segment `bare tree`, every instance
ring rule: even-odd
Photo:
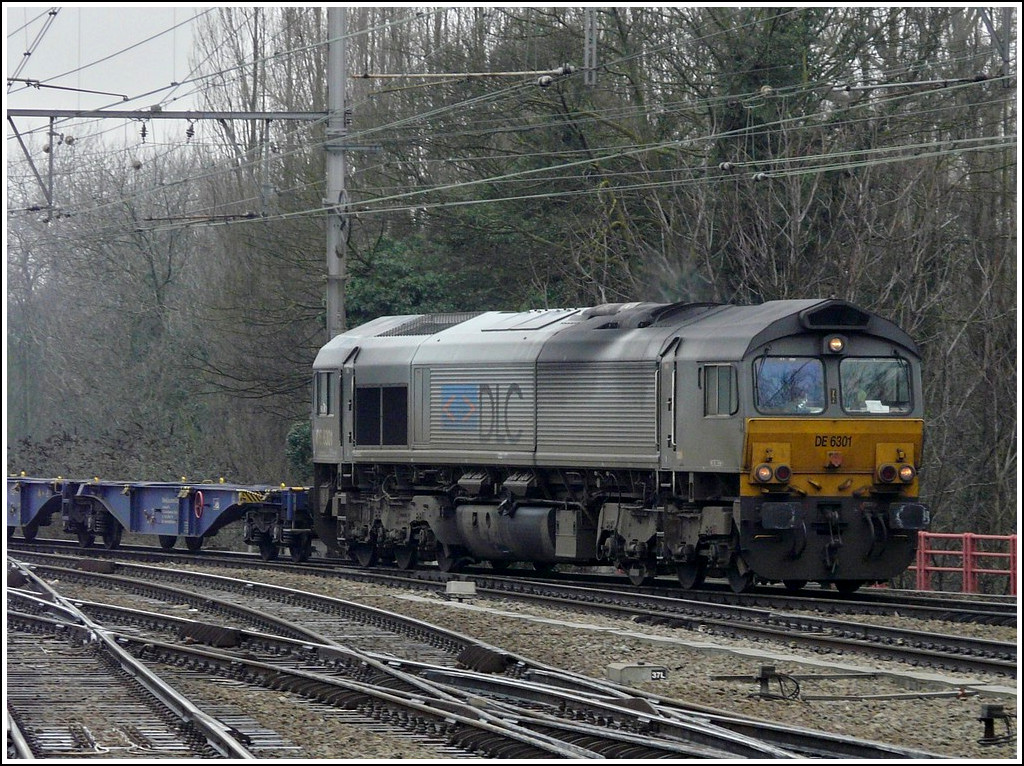
[[[1016,513],[1016,47],[1011,14],[952,7],[802,7],[414,8],[386,6],[349,10],[348,241],[352,317],[362,320],[383,312],[550,306],[625,300],[761,301],[794,297],[843,297],[892,318],[919,340],[925,357],[928,424],[925,482],[939,529],[1012,530]],[[8,230],[11,320],[8,357],[17,405],[8,432],[38,436],[46,415],[93,390],[131,406],[82,405],[72,419],[86,429],[152,425],[161,436],[185,428],[198,464],[227,466],[251,476],[288,470],[277,457],[291,425],[306,418],[308,367],[323,337],[324,124],[225,121],[186,154],[128,175],[111,159],[73,191],[87,215],[45,225],[26,217]],[[196,56],[207,75],[206,105],[231,111],[325,109],[326,14],[322,8],[219,8],[201,37]],[[595,86],[570,66],[583,58],[585,12],[597,19],[598,67]],[[248,434],[275,446],[251,462],[243,453]],[[58,343],[72,365],[54,369],[49,355]],[[135,390],[151,391],[166,415],[159,418]],[[34,365],[48,373],[46,389],[32,388]],[[548,79],[507,72],[560,71]]]

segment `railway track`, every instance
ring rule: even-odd
[[[1018,602],[1015,597],[980,594],[939,593],[863,588],[853,594],[839,594],[835,591],[809,586],[795,594],[776,586],[762,586],[745,593],[735,593],[725,584],[707,583],[705,587],[683,591],[672,577],[657,578],[642,587],[629,586],[623,573],[591,573],[554,570],[544,573],[528,568],[497,571],[487,566],[470,567],[457,574],[446,574],[428,566],[406,571],[386,566],[368,568],[354,565],[350,560],[314,558],[298,563],[282,559],[266,562],[258,554],[235,551],[207,549],[197,553],[137,545],[123,545],[113,552],[97,547],[84,549],[75,541],[39,538],[30,543],[18,538],[7,540],[8,550],[29,553],[62,553],[70,556],[111,557],[142,562],[195,561],[214,566],[249,567],[340,574],[348,578],[393,576],[404,581],[444,582],[454,579],[483,578],[507,578],[603,590],[628,591],[637,594],[765,608],[783,611],[811,611],[827,614],[870,614],[946,622],[1003,626],[1017,626]]]
[[[839,618],[747,606],[723,604],[708,600],[695,600],[628,592],[496,578],[480,578],[477,591],[499,593],[507,597],[562,603],[585,604],[588,609],[601,610],[641,622],[765,640],[774,639],[815,651],[856,652],[904,662],[914,666],[959,672],[978,672],[1015,679],[1017,675],[1017,644],[952,633],[936,633],[929,630],[891,627],[883,624],[857,622],[849,617]]]
[[[872,757],[908,758],[922,753],[806,731],[799,738],[791,727],[774,730],[770,725],[724,717],[714,723],[705,710],[697,712],[668,701],[651,702],[637,698],[633,691],[600,682],[584,683],[554,669],[538,666],[489,647],[452,639],[450,632],[440,631],[443,639],[425,642],[458,649],[457,661],[425,661],[422,656],[399,657],[393,644],[383,653],[366,644],[358,650],[340,646],[329,636],[314,646],[317,630],[296,628],[294,619],[275,616],[277,642],[291,642],[287,655],[300,658],[301,671],[272,658],[281,656],[281,646],[254,653],[251,645],[243,651],[227,653],[161,641],[150,635],[119,634],[118,641],[164,666],[182,664],[228,678],[262,678],[276,689],[297,690],[320,701],[345,697],[347,708],[359,707],[351,695],[366,697],[370,691],[352,686],[366,681],[337,679],[340,664],[364,668],[370,663],[382,671],[400,668],[400,684],[392,677],[370,706],[386,712],[387,719],[411,720],[422,728],[423,709],[411,714],[408,706],[422,705],[424,695],[435,694],[427,708],[441,709],[446,717],[486,717],[492,725],[515,718],[518,736],[561,742],[561,757],[566,757],[662,757],[795,757],[811,754],[833,757],[870,752]],[[224,590],[251,600],[274,592],[277,601],[292,608],[297,600],[312,611],[310,596],[228,578],[187,573],[190,584],[206,581],[219,596],[184,593],[180,582],[170,584],[168,597],[178,602],[217,601]],[[65,583],[91,579],[122,592],[128,585],[122,572],[118,576],[36,564],[36,570]],[[119,566],[148,576],[141,589],[152,599],[158,587],[148,580],[176,577],[181,573],[161,569]],[[493,757],[526,757],[522,740],[518,745],[488,745]],[[98,612],[107,621],[116,608],[84,603],[82,609]],[[337,615],[337,599],[314,599],[332,615]],[[410,634],[409,620],[388,618],[401,634]],[[331,676],[310,667],[330,657]],[[249,641],[270,641],[266,633],[253,634]],[[216,613],[240,614],[230,607],[214,607]],[[182,632],[179,617],[175,629],[162,628],[165,633]],[[261,603],[257,611],[266,615],[272,608]],[[471,739],[474,748],[484,747],[479,739]],[[395,697],[413,695],[400,704]],[[374,615],[374,624],[380,627],[380,615]],[[302,626],[312,622],[303,614]],[[392,711],[404,705],[404,713]]]
[[[48,610],[60,614],[57,618],[7,611],[5,686],[8,714],[15,728],[14,747],[20,757],[48,758],[140,757],[166,759],[226,757],[247,760],[255,757],[241,740],[245,735],[206,713],[165,683],[58,594],[42,586],[49,602]]]
[[[632,734],[606,726],[602,728],[571,720],[567,722],[509,706],[507,698],[522,698],[523,677],[513,678],[461,670],[449,666],[397,661],[393,654],[362,654],[330,644],[316,644],[259,633],[225,629],[177,617],[81,601],[80,609],[107,624],[146,630],[143,636],[117,631],[118,641],[149,661],[159,663],[165,676],[185,669],[289,691],[332,706],[361,711],[365,722],[385,723],[395,717],[415,733],[427,732],[434,743],[448,735],[455,736],[449,719],[477,721],[483,715],[493,719],[481,735],[492,742],[485,749],[472,737],[459,733],[462,750],[448,743],[447,754],[473,755],[483,753],[493,757],[537,757],[523,741],[533,736],[567,744],[549,747],[546,754],[570,757],[678,757],[727,757],[746,754],[764,757],[789,757],[789,752],[724,729],[715,735],[706,724],[696,729],[692,721],[673,725],[690,739],[706,739],[707,743],[657,738],[639,731]],[[530,700],[533,706],[560,712],[560,706],[573,706],[581,719],[580,707],[592,708],[595,703],[579,694],[567,693],[562,686],[531,684]],[[492,680],[491,696],[505,701],[481,705],[481,689],[452,683],[448,674],[460,674]],[[158,640],[157,636],[199,636],[201,641],[232,645],[235,650],[228,654],[191,645],[183,646]],[[496,748],[497,731],[514,716],[517,728],[527,733]],[[429,672],[441,673],[440,681],[431,681]],[[585,731],[586,748],[577,745]],[[616,711],[614,703],[603,703],[609,711]],[[633,729],[650,728],[633,723]]]
[[[886,624],[856,622],[849,614],[835,618],[842,602],[798,599],[796,606],[808,605],[814,611],[778,611],[774,602],[768,606],[722,603],[712,597],[683,598],[638,590],[558,583],[554,581],[492,574],[486,571],[458,576],[460,580],[472,580],[479,594],[561,605],[614,614],[639,622],[762,640],[779,640],[817,652],[859,653],[902,662],[915,667],[947,671],[981,673],[1015,679],[1017,675],[1017,644],[950,632],[937,633],[934,629],[892,627]],[[330,576],[343,576],[390,582],[403,587],[443,589],[452,577],[428,570],[422,572],[304,567],[303,571],[321,571]],[[966,622],[969,610],[962,605],[913,603],[906,607],[915,617]],[[997,615],[1003,625],[1017,617],[988,603],[974,608],[979,621],[989,625]],[[901,609],[897,603],[880,604],[868,601],[867,614],[890,613]],[[772,595],[773,599],[784,598],[784,605],[793,605],[791,597]],[[238,557],[230,554],[223,559],[238,566]],[[204,563],[220,557],[203,555]],[[857,602],[851,603],[851,611],[857,613]]]
[[[736,594],[726,585],[707,584],[704,588],[683,591],[670,577],[653,579],[643,587],[627,586],[623,575],[555,571],[544,574],[528,569],[514,569],[499,573],[488,567],[469,568],[458,575],[444,574],[429,566],[406,572],[389,567],[362,568],[342,559],[313,559],[300,564],[282,560],[266,562],[258,554],[208,549],[197,554],[146,546],[121,545],[115,553],[99,548],[82,549],[76,541],[39,538],[30,543],[13,537],[8,543],[8,550],[17,552],[62,553],[69,556],[112,557],[143,562],[200,562],[209,566],[248,567],[286,571],[299,571],[372,580],[386,580],[389,576],[411,588],[418,582],[443,584],[450,579],[482,579],[487,581],[524,580],[604,591],[621,591],[644,595],[790,612],[812,612],[827,615],[875,615],[959,623],[1001,626],[1017,626],[1018,602],[1016,598],[977,594],[933,593],[864,588],[854,594],[842,595],[833,590],[808,587],[796,594],[778,587],[758,587],[747,593]]]
[[[145,635],[107,629],[121,648],[181,682],[183,673],[226,679],[251,686],[289,692],[346,711],[358,711],[350,723],[394,729],[409,729],[423,741],[432,740],[436,757],[493,757],[498,758],[587,757],[586,750],[496,721],[483,721],[470,706],[452,698],[434,699],[432,705],[423,700],[437,695],[427,682],[410,683],[382,662],[373,661],[279,615],[268,615],[207,595],[185,593],[179,586],[144,583],[134,590],[152,601],[163,598],[167,606],[201,602],[208,612],[234,621],[241,617],[290,635],[300,635],[302,640],[281,638],[269,633],[247,632],[246,645],[233,652],[200,645],[204,643],[238,646],[238,629],[146,612],[80,602],[84,609],[108,622],[115,614],[121,623],[148,626]],[[43,576],[63,582],[97,580],[117,589],[128,584],[127,578],[111,578],[95,571],[76,578],[70,569],[36,567]],[[275,734],[253,724],[244,735],[248,742],[258,742],[264,752],[271,748],[300,749],[282,742]],[[347,625],[348,636],[360,642],[375,642],[384,631],[380,630],[381,616],[377,614],[357,636]],[[422,642],[408,639],[410,621],[395,617],[404,628],[389,639],[406,638],[405,650],[423,657]],[[49,611],[49,602],[35,598],[34,609]],[[364,676],[379,676],[371,683],[344,675]],[[226,713],[238,726],[239,710]],[[33,597],[16,593],[13,598],[31,602]],[[443,631],[437,631],[443,643],[452,638]],[[324,667],[325,673],[312,672],[309,667]],[[368,673],[369,663],[377,671]]]

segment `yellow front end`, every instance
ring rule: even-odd
[[[918,530],[928,527],[928,508],[918,502],[919,485],[918,474],[923,438],[922,419],[869,418],[860,419],[756,418],[748,420],[740,491],[739,528],[741,555],[751,569],[766,580],[881,581],[899,574],[913,561]]]

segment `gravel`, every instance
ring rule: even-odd
[[[422,619],[533,660],[605,681],[612,663],[644,664],[665,667],[667,679],[633,684],[639,693],[646,692],[701,706],[800,727],[837,733],[957,759],[1011,759],[1019,763],[1020,749],[1016,732],[1019,692],[1016,680],[932,672],[862,655],[814,654],[782,643],[726,638],[698,631],[637,624],[630,620],[589,614],[573,609],[558,610],[511,600],[476,597],[462,602],[418,591],[399,590],[332,577],[218,568],[215,573],[308,590]],[[321,713],[311,715],[308,703],[289,700],[279,693],[245,690],[240,701],[251,715],[298,743],[303,757],[360,759],[445,758],[422,744],[370,733]],[[1011,741],[992,745],[978,743],[986,732],[979,718],[984,705],[1002,705],[1010,717]],[[797,698],[763,698],[755,678],[764,665],[774,666],[779,676],[795,678],[800,688]],[[1016,629],[957,625],[957,632],[977,631],[999,640],[1016,641]],[[781,696],[796,689],[792,682],[767,689]],[[834,677],[854,671],[876,674],[854,679]],[[1007,734],[1005,722],[996,720],[995,735]],[[947,632],[955,628],[939,623],[935,630]],[[808,699],[817,696],[843,696],[835,700]],[[240,694],[232,688],[223,688],[217,694]],[[912,696],[943,692],[954,696]],[[297,757],[285,751],[280,757]]]

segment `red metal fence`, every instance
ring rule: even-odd
[[[958,591],[968,593],[988,593],[1008,595],[1017,595],[1017,536],[980,535],[971,533],[951,534],[920,532],[916,562],[909,570],[916,572],[916,590]]]

